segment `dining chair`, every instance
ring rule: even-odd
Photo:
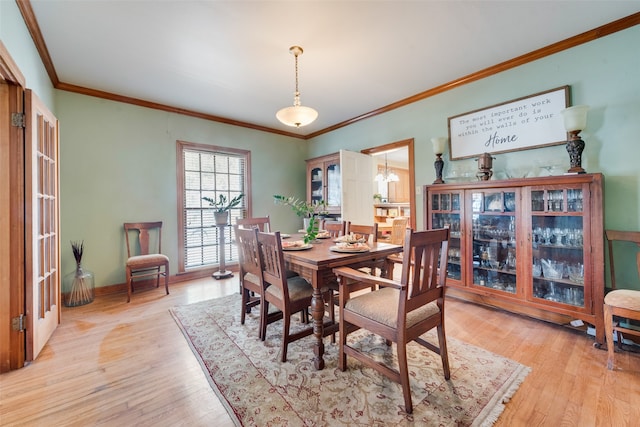
[[[625,249],[629,251],[629,244],[636,244],[635,253],[637,273],[640,278],[640,232],[628,231],[606,230],[605,234],[608,242],[611,286],[612,290],[604,296],[604,313],[605,335],[608,353],[607,366],[609,370],[614,369],[614,331],[615,331],[619,349],[622,349],[623,333],[640,338],[640,331],[629,326],[630,321],[640,321],[640,291],[629,289],[617,289],[614,262],[613,246],[619,246],[620,250],[624,244]]]
[[[354,235],[355,237],[364,239],[368,243],[376,243],[378,240],[378,224],[373,222],[373,225],[353,224],[352,222],[348,221],[346,225],[346,235]],[[375,276],[377,268],[381,270],[384,268],[384,260],[378,263],[372,262],[368,262],[359,266],[355,267]]]
[[[235,224],[241,228],[256,228],[262,232],[270,232],[270,219],[269,215],[264,217],[242,218],[238,218]]]
[[[373,243],[377,242],[378,238],[378,224],[374,223],[371,225],[353,224],[350,220],[346,224],[345,234],[350,235],[352,234],[360,238],[365,239],[365,241]]]
[[[399,281],[369,275],[349,267],[341,267],[333,269],[340,283],[339,316],[339,330],[340,334],[338,366],[341,371],[347,370],[347,355],[376,370],[402,386],[406,413],[413,413],[406,346],[413,341],[440,355],[445,379],[449,380],[450,374],[445,331],[445,286],[449,232],[448,228],[423,231],[406,230],[403,249],[405,253],[412,255],[404,257],[401,277]],[[361,352],[355,342],[349,343],[349,334],[362,328],[385,339],[387,345],[396,344],[398,367],[382,363],[375,356]],[[360,283],[368,283],[379,286],[377,290],[352,297],[349,289],[351,282]],[[437,329],[438,345],[432,344],[420,336],[433,328]]]
[[[392,244],[403,245],[406,231],[408,223],[408,218],[404,217],[398,217],[393,219],[392,224],[392,228],[390,242]],[[393,262],[393,267],[397,264],[402,264],[403,258],[403,253],[401,252],[396,254],[391,255],[387,258]],[[393,271],[388,273],[388,277],[393,277]]]
[[[344,221],[337,221],[325,220],[322,226],[322,229],[328,232],[331,238],[335,238],[343,236],[345,234],[346,224]]]
[[[245,324],[245,315],[251,312],[251,308],[260,305],[265,286],[263,279],[260,257],[258,238],[258,228],[241,228],[236,225],[236,241],[238,249],[239,269],[239,278],[241,289],[242,300],[241,305],[241,324]],[[276,321],[282,318],[282,312],[271,312],[267,315],[266,322],[271,323]],[[265,321],[261,312],[259,319],[258,335],[261,340],[263,328],[261,324]]]
[[[250,229],[251,228],[255,228],[262,232],[270,232],[270,218],[268,215],[264,217],[242,218],[238,218],[236,221],[236,226],[240,228]],[[298,273],[291,271],[287,270],[288,277],[298,276]],[[253,305],[249,305],[247,313],[248,313]],[[242,291],[242,285],[241,287],[241,293]]]
[[[156,287],[159,287],[160,276],[164,276],[166,294],[169,295],[169,258],[161,253],[162,227],[162,221],[146,222],[124,223],[124,227],[127,250],[126,273],[126,279],[128,294],[126,303],[130,302],[133,291],[133,281],[142,278],[155,276],[156,280]],[[130,239],[130,234],[136,236]]]
[[[257,237],[260,247],[260,261],[264,284],[263,300],[261,305],[262,329],[260,336],[263,342],[266,338],[267,316],[271,304],[282,312],[283,320],[283,326],[281,356],[281,361],[286,363],[288,344],[292,342],[313,334],[313,328],[312,324],[292,334],[290,332],[291,315],[299,311],[306,311],[310,305],[313,291],[311,284],[306,280],[299,276],[287,278],[281,240],[280,232],[276,231],[275,233],[266,233],[258,232]]]

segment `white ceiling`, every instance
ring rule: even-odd
[[[438,86],[640,11],[640,1],[585,0],[437,1],[295,1],[83,0],[30,0],[33,10],[60,82],[148,101],[306,136]],[[306,127],[295,129],[280,124],[275,117],[276,111],[292,104],[294,87],[294,57],[288,52],[291,45],[302,45],[304,53],[299,59],[301,102],[320,112],[317,121]]]

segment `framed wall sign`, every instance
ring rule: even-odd
[[[564,86],[528,96],[448,118],[450,149],[450,158],[454,160],[475,157],[483,153],[502,153],[565,143],[567,138],[563,120],[560,111],[567,108],[569,100],[569,86]]]

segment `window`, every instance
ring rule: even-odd
[[[178,141],[178,157],[179,229],[180,235],[179,268],[180,272],[201,267],[210,267],[218,264],[220,250],[225,250],[225,260],[232,263],[237,261],[237,250],[233,236],[233,227],[215,227],[213,210],[201,197],[210,197],[217,200],[222,193],[229,200],[241,193],[246,194],[240,205],[230,211],[230,224],[235,224],[237,218],[246,217],[248,198],[248,173],[250,162],[250,152],[248,151]],[[224,232],[225,241],[223,249],[219,243],[219,232]]]

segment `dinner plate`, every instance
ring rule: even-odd
[[[331,246],[329,249],[332,251],[336,252],[345,253],[360,253],[367,252],[371,249],[369,248],[351,248],[335,246]]]
[[[327,239],[331,237],[331,235],[327,233],[328,234],[325,234],[321,235],[319,234],[315,237],[318,239]]]
[[[292,237],[289,235],[291,234],[280,233],[281,240],[282,239],[284,239]]]
[[[361,238],[362,239],[347,240],[344,235],[333,240],[334,243],[364,243],[365,241],[365,239]]]
[[[285,251],[295,251],[306,250],[312,248],[312,246],[311,244],[308,244],[301,246],[285,247],[281,248]]]

